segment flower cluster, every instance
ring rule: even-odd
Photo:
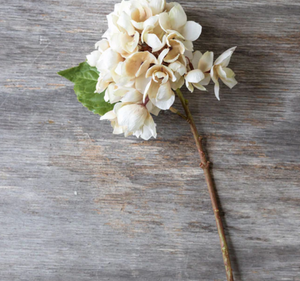
[[[201,34],[202,28],[199,24],[193,21],[189,21],[181,5],[175,2],[168,3],[164,0],[129,0],[116,4],[113,12],[107,16],[108,24],[108,29],[103,36],[104,39],[96,43],[96,50],[86,57],[88,64],[97,68],[100,73],[96,89],[97,94],[105,91],[105,101],[114,104],[114,109],[102,116],[100,120],[110,120],[115,134],[135,135],[146,140],[157,136],[155,124],[151,114],[158,115],[161,110],[169,110],[175,99],[174,90],[181,88],[185,84],[192,93],[195,88],[206,92],[205,86],[212,80],[215,84],[215,95],[219,100],[219,78],[230,88],[237,84],[234,72],[227,67],[235,48],[229,49],[214,61],[213,52],[202,53],[193,49],[193,41],[197,40]]]

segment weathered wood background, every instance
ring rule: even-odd
[[[225,277],[213,213],[191,134],[187,124],[169,112],[162,113],[157,119],[159,136],[157,140],[145,141],[112,135],[110,125],[88,111],[76,100],[71,83],[56,75],[57,71],[73,66],[84,60],[106,28],[106,15],[117,1],[75,0],[52,1],[40,0],[0,0],[0,91],[0,281],[22,280],[77,281],[93,280],[129,281],[133,280],[150,281],[223,281]],[[213,165],[214,177],[221,203],[237,281],[287,280],[300,281],[300,192],[299,188],[300,106],[300,2],[292,0],[255,1],[235,0],[181,1],[189,16],[203,25],[203,35],[196,45],[201,51],[212,50],[218,55],[231,46],[238,46],[231,63],[240,84],[231,91],[223,86],[219,103],[215,98],[210,87],[210,93],[187,94],[200,131],[207,137],[207,146]]]

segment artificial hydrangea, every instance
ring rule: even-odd
[[[236,86],[235,74],[228,66],[235,48],[229,49],[214,61],[214,52],[207,52],[203,54],[199,51],[194,52],[193,43],[201,35],[202,29],[201,25],[193,21],[189,21],[181,5],[177,2],[168,3],[164,0],[129,0],[116,4],[113,12],[107,16],[108,30],[103,34],[104,39],[95,44],[96,50],[86,57],[89,66],[96,67],[100,73],[96,89],[97,94],[105,91],[105,101],[115,105],[112,111],[107,112],[100,120],[110,120],[114,134],[134,135],[147,140],[157,136],[156,127],[152,115],[158,115],[161,110],[169,110],[175,100],[175,90],[180,89],[184,84],[192,93],[195,88],[206,92],[205,86],[209,84],[211,80],[215,83],[215,95],[219,100],[219,79],[230,88]]]

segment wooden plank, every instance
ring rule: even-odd
[[[132,138],[112,135],[110,125],[89,112],[76,101],[71,84],[56,75],[57,71],[76,65],[89,53],[106,28],[106,15],[117,1],[73,0],[53,1],[16,0],[8,1],[0,0],[0,58],[1,62],[0,91],[0,213],[0,280],[111,280],[115,281],[148,280],[169,281],[173,280],[198,281],[224,280],[224,271],[214,219],[207,191],[188,125],[167,111],[155,119],[158,125],[158,139],[146,142]],[[292,0],[254,1],[201,1],[189,0],[182,3],[190,18],[203,24],[203,34],[195,46],[202,51],[211,50],[218,54],[233,46],[239,46],[231,62],[240,84],[231,91],[223,87],[221,91],[221,103],[215,100],[211,87],[209,93],[185,93],[190,102],[199,129],[207,138],[207,146],[213,165],[214,176],[226,223],[236,279],[244,281],[277,280],[300,281],[300,238],[299,150],[300,140],[299,122],[300,52],[299,20],[300,4]]]

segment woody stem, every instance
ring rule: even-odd
[[[212,177],[210,167],[210,163],[207,159],[207,157],[204,151],[202,141],[202,137],[200,137],[195,124],[188,105],[188,101],[184,97],[180,89],[177,89],[176,92],[180,100],[184,110],[186,114],[187,120],[191,128],[200,158],[201,162],[200,167],[204,170],[205,179],[207,184],[212,205],[213,209],[219,236],[222,253],[227,277],[227,281],[234,281],[233,277],[231,264],[229,256],[228,246],[226,240],[223,226],[220,214],[219,206],[218,205],[217,196]]]

